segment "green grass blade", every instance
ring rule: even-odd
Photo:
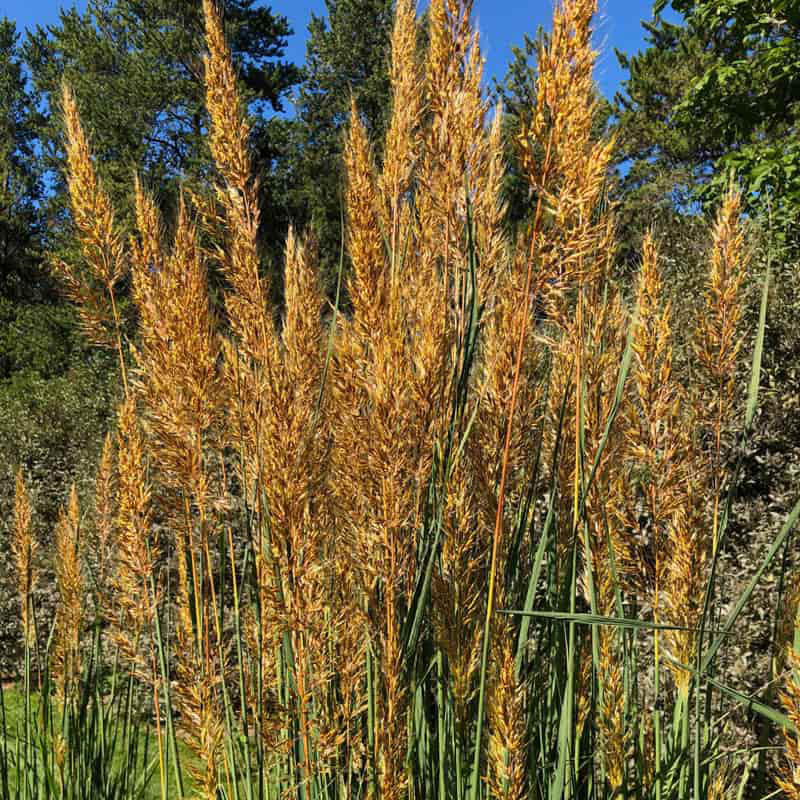
[[[793,531],[800,517],[800,500],[798,500],[784,523],[780,531],[758,569],[740,595],[734,607],[717,635],[702,658],[700,669],[701,674],[705,673],[708,667],[743,610],[763,575],[767,570],[786,539]]]
[[[759,714],[781,728],[795,734],[797,733],[797,728],[789,717],[776,709],[724,684],[715,678],[705,676],[705,680],[716,689],[742,706]],[[695,669],[678,661],[665,653],[665,658],[680,669],[695,675]]]
[[[757,406],[760,381],[768,302],[768,298],[771,275],[771,251],[768,259],[761,299],[758,326],[755,344],[747,402],[745,418],[745,429],[750,430]]]
[[[548,539],[555,520],[554,506],[555,496],[553,492],[549,505],[548,511],[538,543],[527,591],[520,627],[515,658],[515,674],[519,679],[525,648],[528,640],[532,607],[534,602],[536,590],[544,561]]]
[[[620,618],[587,613],[576,613],[556,611],[518,610],[505,609],[497,611],[500,613],[532,617],[536,617],[587,625],[602,625],[613,626],[630,629],[657,630],[678,630],[693,631],[693,628],[662,624],[658,624],[644,620]]]

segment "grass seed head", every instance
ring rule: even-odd
[[[238,87],[230,49],[225,38],[221,17],[214,0],[203,0],[207,53],[204,59],[205,71],[206,105],[211,121],[209,142],[213,158],[221,179],[217,189],[217,200],[225,219],[225,245],[216,251],[232,287],[226,296],[226,304],[233,329],[238,338],[243,357],[258,360],[264,358],[273,333],[271,316],[267,310],[267,279],[261,274],[258,241],[260,214],[258,202],[258,182],[254,175],[249,147],[250,127],[246,106]]]
[[[790,800],[798,800],[800,796],[800,735],[785,728],[784,732],[785,752],[785,760],[778,773],[776,782],[780,788]],[[788,650],[788,665],[789,669],[784,689],[780,696],[780,701],[785,713],[796,728],[800,730],[800,657],[793,647]]]
[[[113,591],[114,610],[111,636],[128,665],[146,676],[149,671],[147,661],[142,659],[140,643],[153,620],[154,604],[150,583],[154,580],[154,564],[160,552],[152,534],[151,488],[147,475],[146,445],[136,412],[135,402],[131,399],[124,402],[118,411],[117,446],[118,454],[117,533],[114,570],[111,580]]]
[[[345,201],[347,214],[347,240],[348,250],[353,266],[353,272],[348,284],[348,290],[353,306],[355,323],[365,336],[382,324],[385,313],[387,287],[385,250],[380,218],[376,176],[366,130],[353,100],[351,107],[349,131],[344,153],[347,181]]]
[[[66,692],[73,681],[77,679],[81,670],[81,641],[84,619],[84,584],[81,560],[80,541],[80,522],[77,490],[73,483],[66,507],[61,511],[55,530],[55,571],[59,600],[53,654],[53,668],[59,690]]]
[[[130,245],[134,294],[140,304],[144,302],[153,282],[163,269],[165,259],[163,222],[153,196],[144,188],[138,175],[135,178],[134,192],[135,200],[137,237],[131,236]]]
[[[74,222],[78,231],[86,264],[95,280],[105,287],[113,287],[122,276],[125,268],[123,241],[116,228],[114,211],[110,199],[95,171],[88,140],[81,122],[74,93],[65,81],[62,85],[61,103],[66,135],[66,149],[68,173],[68,188]]]
[[[204,449],[216,435],[224,397],[219,361],[221,347],[209,298],[205,260],[197,241],[197,231],[181,198],[172,252],[165,258],[160,272],[141,278],[136,294],[140,318],[140,345],[136,352],[137,370],[136,382],[148,431],[148,445],[163,482],[175,491],[186,490],[194,500],[207,493]]]
[[[52,262],[52,269],[61,282],[67,295],[76,305],[83,330],[88,339],[98,347],[118,347],[122,359],[121,342],[121,319],[116,303],[115,288],[127,269],[123,240],[117,229],[112,203],[96,172],[89,147],[89,143],[81,122],[74,93],[67,83],[63,81],[61,99],[67,159],[67,184],[72,214],[86,269],[82,270],[60,259]]]
[[[231,52],[225,37],[221,16],[214,0],[203,0],[207,54],[204,59],[205,67],[206,105],[212,122],[209,142],[214,160],[229,188],[240,192],[251,183],[253,174],[248,148],[250,129],[245,106],[240,95],[232,61]],[[231,202],[243,202],[245,198],[241,196]]]
[[[619,646],[620,638],[618,632],[612,627],[606,627],[600,633],[600,664],[598,665],[599,679],[602,689],[602,701],[598,710],[597,721],[599,741],[603,754],[603,763],[607,780],[614,794],[619,793],[624,785],[626,768],[632,736],[628,721],[625,713],[626,693],[621,662],[623,658]]]
[[[493,674],[488,689],[488,726],[489,732],[487,749],[489,772],[488,780],[491,796],[499,800],[521,800],[526,796],[527,756],[526,711],[526,687],[517,680],[513,645],[514,641],[513,631],[509,624],[497,625],[495,650],[492,667]]]
[[[743,342],[740,324],[744,307],[743,289],[749,262],[749,255],[746,244],[746,232],[741,216],[741,194],[732,184],[724,197],[713,230],[713,241],[710,256],[704,311],[700,316],[695,336],[695,351],[705,385],[701,402],[707,413],[708,422],[719,436],[719,426],[729,423],[735,400],[736,369],[737,361]]]
[[[400,202],[410,187],[412,175],[419,153],[419,127],[423,110],[424,93],[421,89],[421,77],[417,53],[417,24],[415,0],[398,0],[395,11],[395,18],[391,41],[390,77],[392,94],[392,111],[386,136],[383,173],[379,176],[384,208],[390,220],[398,221]],[[392,246],[395,251],[399,243],[394,235]]]
[[[106,615],[110,611],[111,603],[109,596],[109,578],[113,565],[116,540],[116,512],[115,505],[117,500],[116,469],[113,437],[109,431],[105,439],[95,484],[95,519],[94,542],[97,571],[95,576],[96,600],[99,614]]]
[[[11,549],[16,568],[18,597],[20,602],[21,620],[26,646],[32,646],[34,634],[32,614],[32,596],[35,588],[37,575],[35,563],[38,546],[33,533],[31,501],[25,483],[21,466],[16,475],[14,502],[14,518],[13,535],[11,539]]]

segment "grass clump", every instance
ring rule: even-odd
[[[523,122],[518,144],[534,205],[527,228],[510,240],[504,222],[501,109],[491,110],[481,89],[481,54],[468,0],[437,0],[431,5],[429,51],[419,66],[414,4],[398,0],[392,46],[393,106],[381,165],[376,161],[354,103],[346,145],[345,225],[347,314],[319,290],[314,238],[290,232],[285,248],[285,306],[274,310],[260,259],[258,189],[248,148],[249,126],[217,10],[206,0],[205,82],[215,174],[213,192],[183,197],[169,237],[154,199],[136,183],[136,228],[126,242],[98,178],[70,89],[63,92],[71,202],[84,264],[57,266],[93,340],[119,353],[120,399],[116,434],[103,449],[89,534],[73,491],[56,531],[59,614],[40,655],[32,627],[30,505],[20,476],[14,548],[25,640],[24,710],[5,726],[0,777],[4,797],[72,797],[88,775],[98,797],[142,797],[151,772],[163,797],[436,798],[698,798],[745,792],[748,774],[737,771],[724,724],[731,705],[741,702],[786,731],[788,756],[795,758],[793,677],[784,696],[785,714],[726,685],[718,657],[749,596],[796,522],[796,509],[734,609],[725,608],[715,572],[726,541],[738,470],[735,437],[753,424],[765,324],[767,277],[746,407],[733,377],[746,341],[740,324],[749,262],[739,196],[732,185],[711,234],[706,297],[696,328],[676,332],[653,237],[647,237],[633,297],[613,279],[615,218],[605,190],[613,142],[594,139],[593,0],[566,0],[555,9],[552,34],[540,46],[536,105]],[[696,367],[687,386],[672,371],[677,346],[695,354]],[[226,277],[222,307],[211,302],[207,274],[217,268]],[[117,293],[129,272],[136,332]]]

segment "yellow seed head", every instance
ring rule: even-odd
[[[222,182],[217,187],[217,201],[222,208],[227,225],[225,229],[225,245],[216,252],[233,290],[226,295],[226,304],[233,329],[239,338],[242,357],[263,359],[271,338],[271,318],[267,311],[267,281],[260,271],[258,236],[260,217],[258,202],[258,181],[253,175],[249,146],[250,127],[246,106],[238,88],[229,46],[226,41],[221,19],[214,0],[203,0],[207,53],[204,59],[205,71],[206,105],[211,121],[210,148]]]
[[[121,350],[121,321],[115,298],[115,288],[127,268],[122,238],[117,231],[112,203],[95,170],[87,138],[81,123],[74,94],[66,81],[62,85],[62,109],[65,131],[65,144],[67,155],[67,182],[72,214],[86,268],[85,272],[61,260],[52,261],[51,267],[64,286],[66,294],[77,305],[83,330],[89,340],[101,347],[116,347]]]
[[[392,112],[386,137],[384,157],[384,168],[380,180],[385,210],[392,221],[397,221],[400,201],[409,188],[412,174],[418,154],[419,125],[423,107],[424,94],[421,90],[421,77],[417,59],[417,20],[414,0],[398,0],[391,42],[391,55],[390,76],[392,91]]]
[[[96,583],[98,606],[102,614],[110,611],[110,601],[108,596],[110,568],[113,562],[113,552],[115,543],[116,521],[115,517],[116,489],[116,477],[113,436],[110,432],[105,439],[95,485],[95,534],[94,541],[97,563]]]
[[[353,305],[356,324],[366,332],[372,331],[381,323],[384,312],[386,285],[384,244],[381,228],[375,172],[370,151],[366,130],[353,100],[351,104],[350,128],[344,154],[347,176],[346,205],[348,226],[347,231],[348,250],[353,263],[353,273],[348,288]]]
[[[32,516],[30,498],[25,485],[22,469],[17,471],[14,502],[14,527],[11,548],[17,571],[17,584],[23,632],[27,646],[32,646],[34,633],[32,614],[32,596],[36,581],[35,557],[37,550],[37,543],[32,532]]]
[[[112,637],[129,665],[147,675],[147,664],[141,661],[139,650],[140,638],[152,619],[153,609],[151,587],[154,561],[159,556],[156,544],[151,537],[151,517],[150,488],[147,478],[144,440],[137,417],[134,401],[128,400],[118,410],[117,446],[118,450],[118,489],[117,538],[115,550],[115,568],[112,579],[114,608]]]
[[[800,738],[796,732],[784,730],[785,754],[785,760],[778,773],[776,782],[790,800],[798,800],[800,796]],[[780,700],[785,713],[795,726],[800,726],[800,658],[794,649],[790,648],[788,652],[788,664],[790,670]]]
[[[742,291],[749,261],[749,254],[746,247],[746,233],[741,217],[741,195],[732,185],[725,196],[715,222],[707,283],[704,313],[700,315],[700,321],[695,338],[695,349],[703,378],[707,383],[702,402],[706,409],[706,418],[716,426],[727,423],[733,409],[737,359],[743,343],[740,326],[743,309]]]
[[[209,144],[216,164],[231,190],[240,190],[250,183],[252,176],[251,163],[248,150],[249,127],[246,110],[239,93],[229,47],[226,40],[220,15],[213,0],[203,0],[207,54],[204,59],[205,67],[206,103],[212,124]]]
[[[61,690],[65,690],[68,685],[79,676],[81,667],[80,648],[84,617],[84,586],[80,550],[80,524],[77,491],[73,483],[66,508],[62,509],[55,531],[55,570],[59,601],[54,648],[54,671]]]
[[[68,187],[74,221],[82,244],[84,258],[94,278],[104,286],[112,286],[123,276],[124,264],[122,239],[117,232],[112,204],[95,171],[87,137],[82,126],[74,93],[66,81],[62,86],[62,107],[66,136],[65,142],[68,168]]]

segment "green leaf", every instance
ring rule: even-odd
[[[771,274],[771,249],[768,256],[766,272],[762,292],[757,333],[754,351],[745,417],[745,427],[748,431],[751,428],[757,406],[761,372],[769,290]]]
[[[504,609],[497,612],[510,615],[534,617],[588,625],[603,625],[620,627],[629,629],[656,630],[676,630],[693,631],[696,629],[686,627],[664,624],[658,624],[644,620],[615,617],[594,614],[562,612],[557,611],[519,610]]]

